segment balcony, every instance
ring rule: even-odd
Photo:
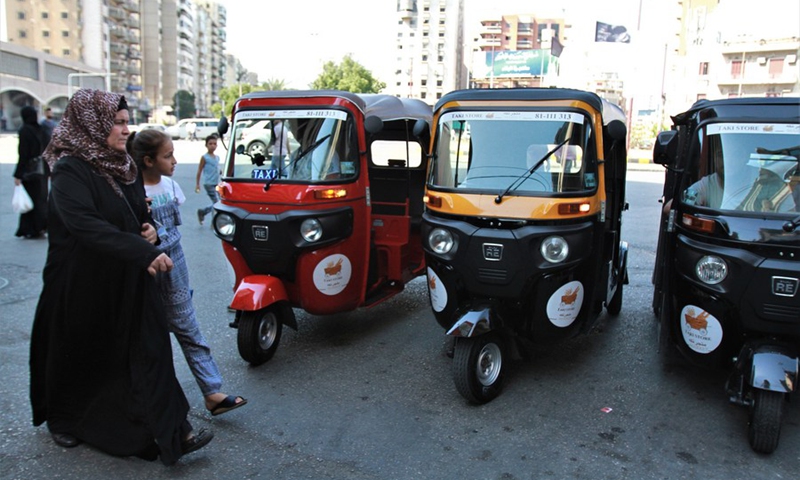
[[[785,71],[779,74],[760,73],[748,74],[743,76],[730,74],[720,76],[717,80],[718,85],[723,86],[752,85],[795,85],[798,81],[798,74],[795,67],[792,71]]]

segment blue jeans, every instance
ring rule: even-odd
[[[216,189],[217,184],[204,184],[203,186],[206,192],[212,203],[212,204],[206,207],[202,208],[198,210],[202,215],[204,217],[209,214],[213,211],[213,204],[220,200]]]

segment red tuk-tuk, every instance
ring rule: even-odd
[[[237,312],[232,327],[238,328],[237,343],[241,358],[255,365],[268,361],[278,348],[283,325],[297,329],[293,307],[317,315],[332,314],[375,305],[402,291],[406,283],[425,272],[419,228],[422,212],[431,108],[422,101],[377,94],[355,94],[338,91],[271,91],[246,94],[234,103],[231,124],[225,118],[220,125],[220,134],[230,133],[227,157],[219,190],[221,199],[214,208],[213,228],[235,273],[234,295],[229,306]]]

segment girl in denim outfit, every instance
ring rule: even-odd
[[[180,242],[181,235],[177,227],[181,224],[179,207],[185,200],[185,196],[178,184],[171,179],[176,165],[172,140],[164,133],[151,128],[131,135],[128,142],[128,150],[141,169],[147,197],[151,199],[151,214],[157,224],[160,243],[158,247],[172,259],[174,265],[171,271],[158,277],[159,287],[171,330],[178,341],[188,364],[205,399],[205,406],[212,415],[218,415],[242,406],[247,402],[244,398],[221,393],[222,379],[209,347],[199,328],[192,300],[192,291],[189,284],[188,268]]]

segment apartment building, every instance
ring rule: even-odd
[[[211,0],[58,0],[7,0],[1,3],[6,8],[0,14],[0,31],[5,32],[3,40],[46,53],[76,61],[106,71],[102,75],[109,90],[126,94],[135,121],[141,121],[153,108],[172,104],[175,93],[180,89],[194,93],[198,114],[208,114],[212,103],[218,101],[218,92],[224,84],[226,11],[224,7]],[[86,80],[79,80],[74,84],[79,87]]]
[[[52,2],[48,0],[29,0],[25,1],[9,0],[5,2],[6,11],[1,13],[6,20],[7,41],[13,43],[57,56],[74,60],[81,60],[83,56],[81,32],[81,10],[82,0],[62,0],[53,8]]]
[[[433,105],[444,93],[456,89],[467,88],[468,72],[464,54],[464,0],[398,0],[398,20],[396,58],[397,67],[391,80],[387,85],[385,92],[400,97],[418,98]]]

